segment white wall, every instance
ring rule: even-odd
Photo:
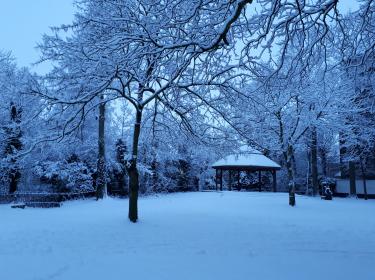
[[[336,192],[339,193],[350,193],[350,183],[349,179],[337,179]],[[367,193],[370,194],[375,194],[375,180],[366,180],[367,189]],[[363,181],[362,179],[358,179],[357,181],[356,179],[356,193],[358,194],[362,194],[364,193],[363,188]]]

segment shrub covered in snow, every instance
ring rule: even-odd
[[[79,161],[78,157],[74,155],[64,161],[57,161],[59,162],[50,161],[38,162],[34,169],[35,174],[40,177],[41,181],[47,183],[51,184],[56,187],[57,191],[62,192],[81,192],[94,191],[92,173],[89,167],[86,163]]]

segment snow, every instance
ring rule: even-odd
[[[296,208],[288,206],[288,195],[280,193],[218,192],[200,192],[157,196],[141,198],[139,202],[140,220],[136,225],[127,221],[127,200],[109,199],[98,202],[92,200],[67,202],[59,209],[12,209],[7,205],[0,205],[0,279],[20,280],[67,279],[190,279],[227,279],[374,279],[373,267],[375,263],[375,200],[366,201],[348,198],[325,201],[315,198],[298,196]]]
[[[261,152],[250,146],[246,145],[241,145],[239,149],[239,153],[255,154],[262,154]]]
[[[255,153],[251,153],[247,154],[233,154],[229,155],[222,159],[216,162],[211,166],[216,167],[220,167],[224,166],[228,167],[232,166],[251,166],[273,168],[280,169],[280,165],[265,156],[261,154]]]

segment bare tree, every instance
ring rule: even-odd
[[[158,2],[147,0],[106,0],[102,1],[82,0],[78,2],[80,9],[73,24],[55,29],[56,33],[52,36],[45,36],[41,49],[43,55],[41,60],[54,60],[57,66],[48,76],[47,88],[49,92],[36,90],[54,106],[60,106],[64,112],[71,111],[61,136],[71,133],[79,126],[87,113],[98,104],[96,97],[106,92],[106,102],[119,98],[125,98],[134,108],[134,125],[131,155],[128,161],[128,170],[130,181],[129,219],[135,223],[138,218],[137,202],[139,186],[139,175],[137,166],[139,142],[144,109],[158,100],[171,108],[175,107],[167,100],[180,89],[200,102],[205,102],[207,106],[228,121],[221,112],[226,109],[222,106],[213,106],[207,96],[214,89],[221,94],[226,90],[239,93],[238,85],[251,77],[267,57],[275,73],[281,70],[292,45],[298,45],[297,51],[291,55],[292,61],[288,75],[292,75],[294,62],[303,61],[302,71],[311,64],[311,58],[315,52],[325,52],[327,44],[332,41],[330,37],[332,25],[338,24],[340,17],[337,7],[337,0],[318,0],[311,3],[290,0],[284,1],[260,1],[256,4],[251,0],[173,0]],[[59,32],[65,29],[73,30],[73,35],[67,38],[59,36]],[[275,51],[280,52],[277,61],[270,54]],[[256,6],[260,11],[256,13],[246,8]],[[240,51],[240,55],[234,62],[230,59]],[[235,43],[240,41],[243,46],[239,50]],[[200,88],[205,86],[209,91]]]

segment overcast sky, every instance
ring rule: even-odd
[[[72,22],[74,14],[73,0],[0,0],[0,49],[6,51],[11,51],[19,66],[28,66],[38,60],[39,54],[35,47],[41,40],[42,34],[51,32],[49,27]],[[45,72],[48,66],[40,66],[34,71]]]
[[[49,27],[72,22],[75,10],[74,11],[73,0],[0,0],[0,50],[11,51],[19,66],[28,66],[38,60],[39,54],[35,47],[41,40],[42,34],[51,32]],[[353,10],[357,9],[356,0],[340,0],[343,11]],[[33,69],[38,72],[45,72],[49,68],[46,64]]]

